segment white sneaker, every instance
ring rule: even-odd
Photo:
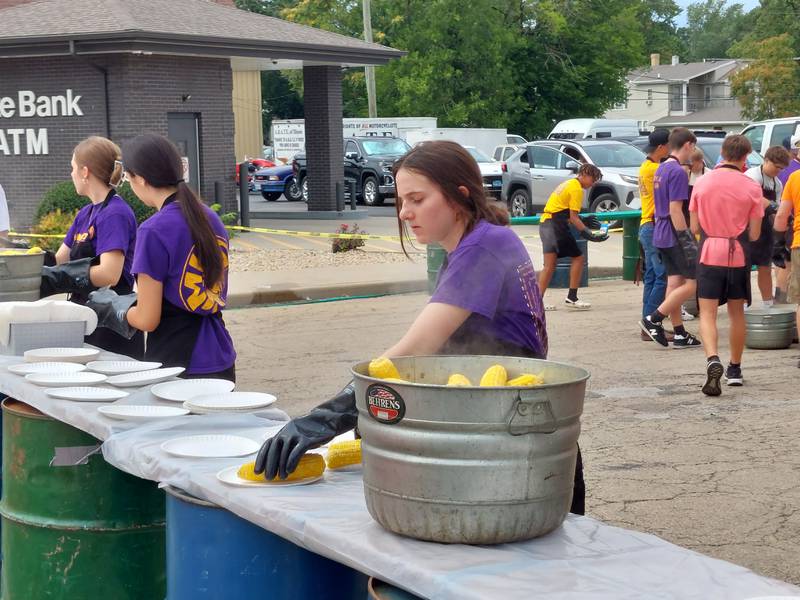
[[[686,310],[682,305],[681,310],[681,315],[682,321],[691,321],[695,319],[695,316],[690,313],[686,311]]]
[[[579,299],[574,301],[566,297],[565,302],[566,307],[573,310],[587,310],[591,308],[591,303],[584,301]]]

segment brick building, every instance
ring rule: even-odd
[[[33,213],[44,191],[56,182],[69,179],[72,148],[88,135],[103,135],[119,143],[144,131],[168,135],[184,154],[189,180],[205,199],[221,202],[227,210],[237,210],[234,171],[235,110],[232,101],[233,76],[273,69],[303,69],[308,145],[310,210],[334,210],[336,183],[342,179],[341,68],[384,63],[403,54],[387,47],[235,9],[229,0],[0,0],[0,183],[6,191],[13,227],[30,226]]]

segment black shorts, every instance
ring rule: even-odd
[[[773,219],[768,218],[763,220],[759,238],[755,241],[749,243],[748,259],[750,264],[760,267],[768,267],[772,265],[772,259],[774,243],[773,236]]]
[[[667,276],[675,276],[679,275],[689,279],[696,279],[696,263],[689,264],[681,247],[677,244],[669,248],[658,248],[659,257],[665,268]]]
[[[749,305],[750,301],[750,267],[724,267],[699,264],[697,268],[697,297],[701,299],[719,300],[720,305],[729,300],[745,300]]]
[[[543,248],[543,254],[555,253],[558,258],[582,256],[582,252],[578,246],[577,242],[571,232],[568,224],[564,223],[554,224],[552,217],[540,225],[539,229],[539,233]]]

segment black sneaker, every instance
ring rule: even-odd
[[[660,323],[653,322],[650,318],[650,316],[645,316],[639,323],[641,330],[662,347],[668,347],[668,342],[665,333],[663,325]]]
[[[740,365],[735,365],[729,364],[726,370],[725,375],[726,384],[729,386],[743,386],[743,377]]]
[[[705,383],[702,388],[702,392],[706,395],[711,396],[717,396],[721,395],[720,381],[724,373],[724,368],[721,362],[717,360],[712,360],[707,363],[707,378]]]
[[[689,333],[685,335],[680,335],[676,333],[673,339],[673,348],[680,349],[685,348],[698,347],[702,346],[701,341],[696,338],[696,337]]]

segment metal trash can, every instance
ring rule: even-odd
[[[0,302],[13,301],[34,301],[40,298],[41,273],[44,262],[44,252],[33,254],[25,254],[23,250],[17,254],[0,255]],[[6,249],[7,252],[15,252]]]
[[[795,334],[795,321],[796,309],[791,306],[779,306],[770,308],[752,309],[745,311],[746,335],[746,347],[753,349],[785,349],[791,345]]]
[[[260,600],[268,598],[274,600],[363,600],[367,587],[367,576],[351,568],[300,547],[210,502],[202,500],[174,487],[167,487],[167,600]]]
[[[568,256],[557,260],[556,268],[548,288],[565,289],[569,289],[569,276],[572,259]],[[570,229],[584,257],[584,262],[583,269],[578,287],[587,287],[589,283],[588,272],[589,268],[588,245],[587,240],[581,238],[577,230],[570,225]]]
[[[50,600],[55,598],[121,600],[161,599],[165,591],[165,543],[164,495],[154,482],[140,479],[114,468],[96,451],[100,442],[88,434],[45,415],[27,404],[8,398],[2,402],[3,420],[3,496],[1,504],[3,565],[0,592],[3,599]]]
[[[639,234],[639,228],[640,222],[639,218],[625,218],[623,221],[623,280],[628,281],[635,281],[636,267],[640,257]]]
[[[588,371],[566,364],[527,358],[488,356],[418,356],[393,359],[401,378],[411,383],[391,383],[368,376],[369,361],[353,366],[359,431],[362,436],[363,478],[367,508],[374,519],[390,531],[415,538],[446,543],[491,544],[520,541],[544,535],[560,526],[571,506],[580,422]],[[449,374],[460,373],[477,383],[485,370],[496,363],[504,366],[512,378],[526,372],[542,376],[545,384],[533,387],[445,387]]]
[[[428,293],[432,294],[436,286],[439,272],[447,254],[446,250],[438,244],[432,243],[427,245],[426,251],[427,259],[428,287]]]

